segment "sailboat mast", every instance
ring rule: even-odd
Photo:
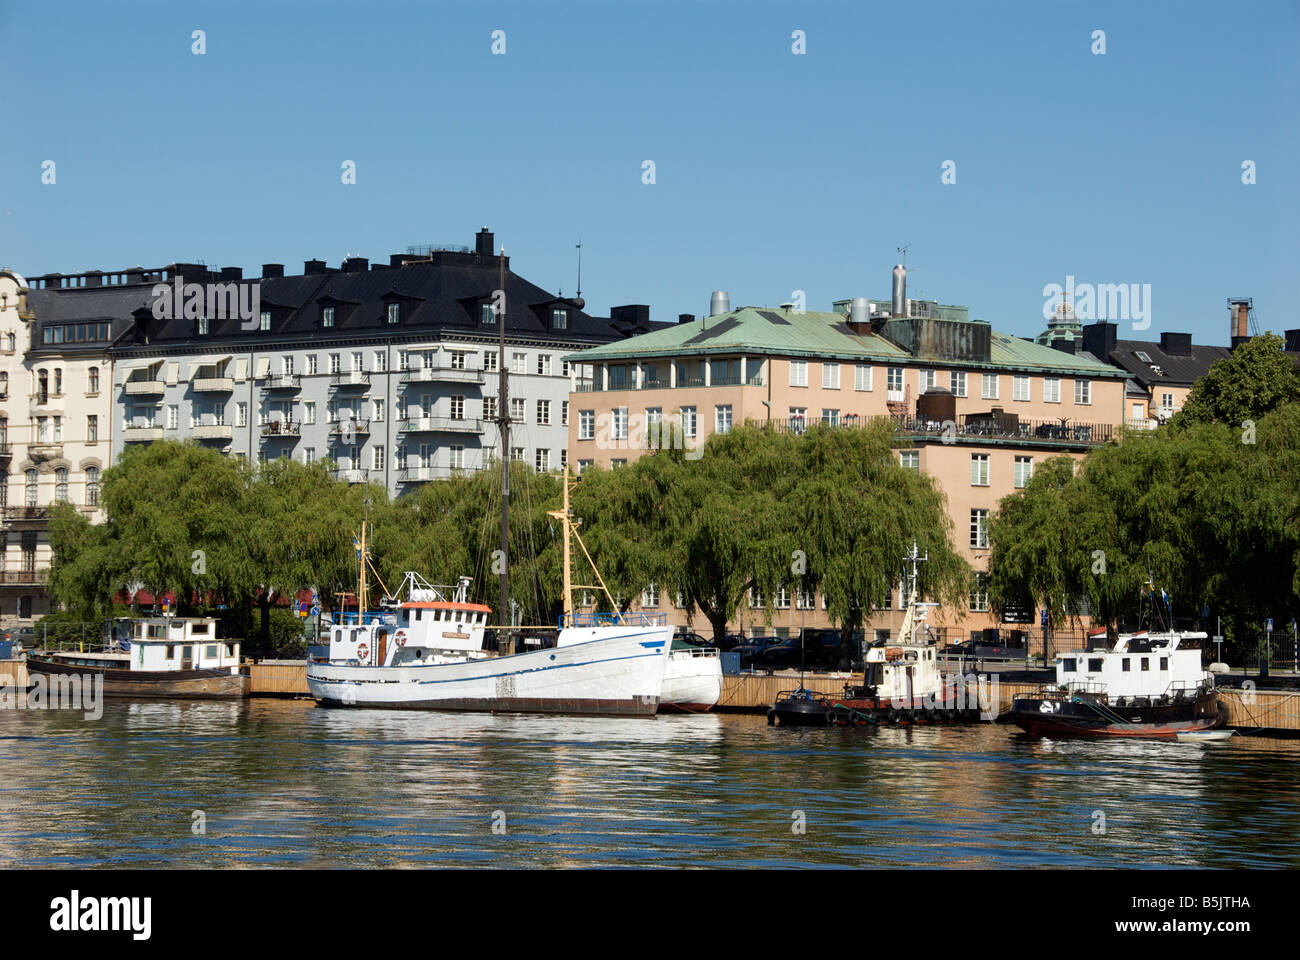
[[[563,500],[562,504],[563,516],[562,520],[564,537],[563,544],[563,610],[566,623],[570,623],[572,618],[571,537],[570,506],[570,491],[568,467],[566,463],[563,475]]]
[[[358,610],[359,615],[363,615],[366,595],[366,534],[367,522],[363,520],[360,539]],[[360,616],[359,622],[364,618]]]
[[[503,623],[508,615],[509,603],[508,580],[509,532],[509,503],[510,499],[509,470],[510,459],[509,432],[510,421],[507,365],[505,346],[506,307],[504,249],[502,247],[499,259],[499,284],[496,292],[499,324],[499,391],[497,417],[501,442],[501,491],[502,497],[501,534],[500,613]]]

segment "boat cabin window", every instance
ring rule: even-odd
[[[1140,671],[1149,671],[1149,657],[1140,657]]]
[[[189,644],[182,647],[182,657],[187,659],[192,657],[192,648]]]
[[[1063,672],[1071,673],[1076,671],[1077,662],[1075,658],[1065,658],[1062,662],[1062,668]]]
[[[358,638],[358,631],[355,629],[351,629],[351,642],[356,642]]]
[[[1122,672],[1130,672],[1131,667],[1130,658],[1124,657],[1122,660]]]
[[[216,659],[218,656],[217,649],[217,645],[207,645],[205,656],[210,659]]]
[[[1101,672],[1103,668],[1103,662],[1101,658],[1090,658],[1088,662],[1088,672]]]
[[[192,634],[207,634],[209,631],[210,624],[205,622],[201,623],[196,623],[192,625],[191,630]]]
[[[165,657],[167,660],[171,660],[175,658],[175,645],[169,643],[166,647],[166,652]]]
[[[1168,670],[1168,657],[1160,657],[1160,665],[1159,669],[1162,671]]]

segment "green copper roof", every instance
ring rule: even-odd
[[[666,358],[752,354],[852,361],[906,362],[930,366],[1002,369],[1021,368],[1121,378],[1127,376],[1123,371],[1082,353],[1073,355],[1011,336],[991,331],[990,361],[914,358],[907,350],[880,334],[859,335],[850,329],[843,314],[830,312],[801,312],[775,308],[743,307],[729,313],[668,327],[625,340],[613,342],[564,357],[571,362],[594,363]]]

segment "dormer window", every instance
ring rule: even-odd
[[[271,312],[263,310],[260,314],[259,330],[265,332],[271,330]]]
[[[400,319],[400,303],[392,302],[387,305],[387,311],[386,315],[387,323],[392,324],[398,323]]]
[[[495,310],[492,303],[483,303],[480,307],[480,319],[482,324],[492,324],[496,322]]]
[[[322,327],[327,328],[332,328],[335,324],[335,307],[331,306],[322,307]]]
[[[558,330],[567,329],[567,309],[557,309],[552,310],[552,328]]]
[[[197,334],[201,336],[207,336],[210,332],[209,319],[205,316],[197,318]]]

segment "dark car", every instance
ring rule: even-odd
[[[756,667],[762,669],[824,669],[838,667],[840,660],[840,635],[837,629],[809,629],[802,630],[802,636],[796,635],[770,645],[757,654],[754,661]]]
[[[731,652],[739,654],[740,666],[742,670],[756,665],[755,660],[765,649],[773,644],[774,638],[766,637],[757,637],[747,639],[731,648]]]
[[[694,632],[686,630],[678,630],[673,636],[674,641],[684,642],[693,646],[704,647],[714,647],[716,646],[711,639]]]
[[[34,628],[30,626],[23,626],[10,629],[4,633],[3,639],[11,641],[15,649],[31,650],[35,647],[36,641]]]

